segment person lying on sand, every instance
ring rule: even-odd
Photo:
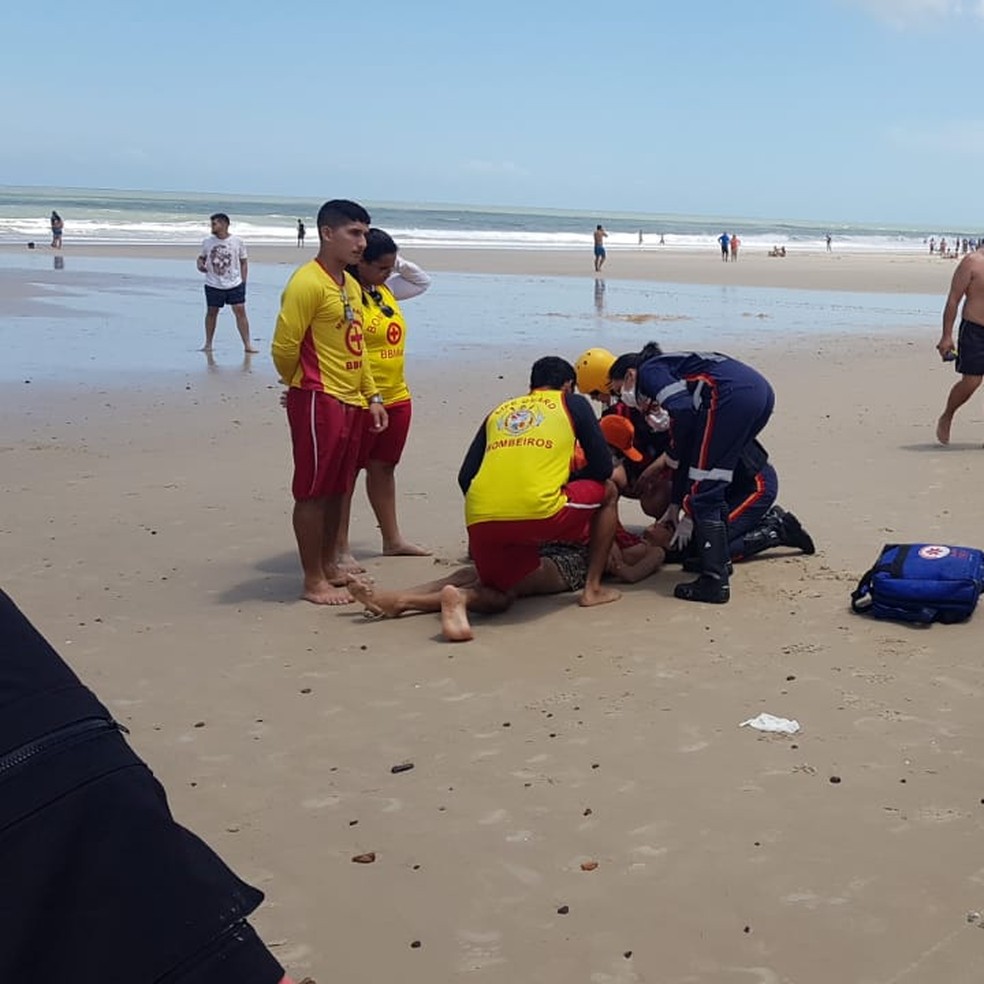
[[[473,607],[480,596],[480,583],[475,566],[468,565],[443,578],[402,589],[381,592],[369,581],[354,576],[347,585],[353,598],[364,606],[367,615],[383,618],[397,618],[407,614],[440,613],[443,637],[452,642],[470,641],[473,635],[468,616],[468,610],[484,611],[483,607]],[[518,598],[582,591],[586,583],[589,551],[586,545],[550,543],[540,546],[540,566],[514,586],[513,593]],[[641,538],[622,530],[618,537],[625,546],[613,543],[606,566],[607,576],[624,583],[635,583],[649,576],[662,566],[670,533],[665,531],[663,547],[649,537]]]

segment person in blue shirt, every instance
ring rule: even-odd
[[[674,594],[678,599],[722,604],[730,600],[730,556],[727,494],[737,468],[770,418],[774,405],[774,392],[768,381],[752,367],[719,352],[661,353],[657,345],[649,345],[640,354],[621,357],[610,374],[609,390],[628,406],[654,419],[668,418],[671,440],[668,462],[674,473],[671,502],[661,521],[674,531],[672,546],[682,549],[695,537],[701,572],[695,581],[677,584]]]
[[[730,238],[727,232],[725,231],[717,238],[721,248],[722,259],[724,262],[728,262],[729,254]]]

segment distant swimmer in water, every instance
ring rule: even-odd
[[[954,273],[942,317],[942,333],[936,349],[945,361],[954,361],[956,371],[962,378],[951,388],[944,411],[937,422],[936,437],[940,444],[948,445],[954,414],[979,388],[984,377],[984,245],[979,245],[978,249],[962,258]],[[962,307],[958,343],[954,343],[953,328],[962,301]]]
[[[604,244],[604,240],[608,235],[601,224],[598,224],[593,234],[594,248],[594,268],[596,272],[601,270],[606,259],[606,250]]]

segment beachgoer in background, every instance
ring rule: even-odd
[[[939,444],[949,444],[951,426],[956,412],[979,388],[984,377],[984,247],[980,247],[961,260],[954,273],[942,316],[942,334],[936,348],[945,361],[954,361],[956,371],[962,377],[951,389],[944,411],[937,423],[936,434]],[[958,340],[954,344],[953,327],[962,301],[962,306]]]
[[[832,252],[832,238],[831,234],[827,233],[825,238],[826,244],[826,249],[827,253]]]
[[[397,245],[385,231],[373,228],[369,230],[361,260],[347,268],[361,286],[363,314],[363,338],[373,377],[383,399],[389,422],[385,432],[365,435],[357,467],[366,469],[366,491],[381,532],[383,555],[428,556],[430,552],[406,540],[398,527],[395,469],[401,459],[409,431],[412,412],[411,394],[405,376],[406,324],[398,301],[416,297],[429,289],[430,277],[416,265],[399,256]],[[338,565],[341,571],[356,573],[362,570],[351,555],[348,538],[349,517],[352,493],[344,501],[338,548]]]
[[[639,229],[638,238],[638,243],[640,246],[643,245],[643,231]]]
[[[303,247],[306,234],[306,228],[304,223],[301,219],[297,219],[297,242],[296,244],[298,248]]]
[[[751,367],[720,353],[687,353],[659,354],[647,359],[647,350],[618,359],[610,374],[610,389],[622,402],[649,417],[668,416],[671,427],[671,444],[667,462],[674,471],[671,502],[660,522],[675,532],[670,546],[683,550],[695,535],[700,551],[700,575],[694,582],[677,584],[674,594],[678,599],[723,604],[729,600],[730,552],[729,548],[727,491],[744,452],[768,422],[774,405],[774,393],[769,382]]]
[[[664,234],[660,234],[660,238],[659,245],[665,245],[665,239]]]
[[[947,240],[941,237],[939,245],[939,255],[945,257],[947,254]]]
[[[53,210],[51,213],[50,223],[52,238],[51,247],[55,249],[61,249],[64,223],[58,212]]]
[[[929,239],[929,251],[931,255],[935,253],[936,241],[934,236]]]
[[[576,374],[572,365],[555,356],[538,359],[532,367],[529,394],[503,402],[488,415],[475,436],[459,472],[458,483],[464,494],[470,553],[481,581],[470,600],[462,597],[459,589],[446,588],[442,600],[456,621],[464,620],[462,630],[468,632],[466,608],[489,613],[502,612],[514,601],[516,585],[540,567],[540,546],[552,542],[589,543],[588,573],[579,603],[586,607],[617,601],[619,593],[601,585],[617,524],[617,490],[610,480],[613,459],[587,399],[572,392]],[[571,479],[571,464],[578,443],[585,457],[585,466]]]
[[[201,351],[211,352],[220,309],[227,304],[231,305],[245,352],[254,353],[258,351],[252,344],[245,305],[248,262],[246,247],[241,238],[229,232],[230,218],[224,213],[216,213],[210,216],[211,235],[204,240],[197,261],[197,269],[205,275],[205,292],[207,308],[205,319],[205,343]]]
[[[163,787],[123,737],[126,730],[78,678],[6,594],[0,591],[0,759],[4,764],[2,808],[0,812],[0,862],[9,891],[17,894],[4,905],[4,928],[0,940],[0,981],[149,983],[284,984],[285,972],[246,920],[263,900],[263,893],[242,881],[205,842],[174,821]]]
[[[282,383],[288,387],[286,406],[293,448],[293,526],[304,576],[303,598],[316,604],[339,605],[353,601],[344,583],[348,577],[338,570],[336,553],[344,499],[353,488],[368,411],[373,435],[386,430],[388,416],[364,352],[362,290],[346,268],[362,257],[371,218],[363,207],[346,199],[326,202],[318,212],[319,251],[316,258],[295,270],[284,290],[271,348],[273,360]]]
[[[737,233],[732,233],[730,241],[731,262],[737,262],[740,245],[741,241]]]
[[[593,234],[594,248],[594,268],[596,272],[600,271],[606,259],[606,251],[604,245],[604,240],[608,234],[603,228],[601,224],[598,224]]]
[[[727,262],[729,257],[729,252],[730,238],[727,232],[724,232],[717,238],[721,248],[722,261]]]

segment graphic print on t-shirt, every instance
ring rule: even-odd
[[[209,256],[209,263],[216,276],[222,279],[228,274],[233,264],[233,254],[227,244],[220,242],[214,245],[211,250]]]

